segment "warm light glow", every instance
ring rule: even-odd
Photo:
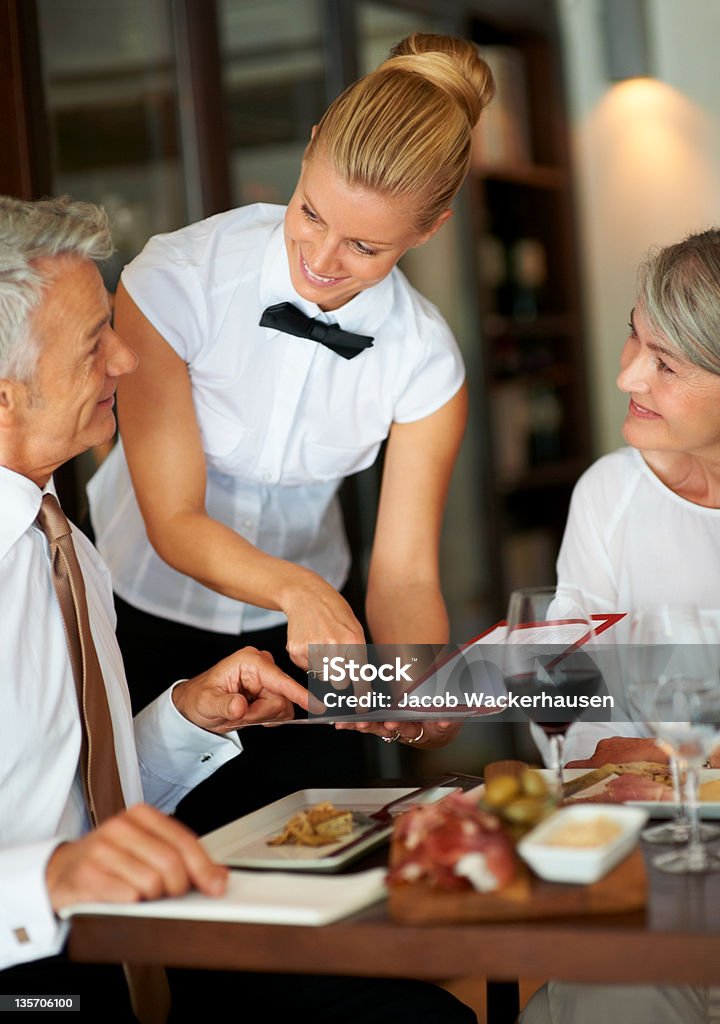
[[[646,238],[649,217],[657,225],[651,233],[654,243],[673,241],[696,227],[707,226],[716,202],[713,168],[709,162],[705,142],[716,127],[702,110],[673,88],[655,79],[637,78],[622,82],[611,88],[588,119],[587,130],[593,137],[595,150],[603,152],[603,178],[599,185],[609,212],[615,211],[621,235],[627,237],[632,225],[643,226],[642,237]]]

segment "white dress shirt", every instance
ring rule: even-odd
[[[58,842],[78,838],[89,828],[78,767],[82,735],[75,687],[59,604],[52,583],[49,544],[35,522],[44,493],[27,478],[0,466],[0,852],[0,969],[59,952],[67,929],[56,920],[45,887],[45,867]],[[121,657],[114,633],[115,617],[109,573],[89,540],[74,528],[73,538],[86,586],[90,623],[106,687],[122,788],[128,806],[144,800],[170,812],[183,796],[241,749],[236,734],[222,738],[194,726],[177,711],[167,690],[133,720]]]
[[[314,570],[338,589],[345,583],[350,559],[335,492],[343,478],[372,465],[393,422],[412,422],[435,412],[457,392],[464,378],[463,362],[452,334],[435,307],[413,289],[399,270],[329,314],[294,292],[283,236],[284,207],[258,204],[221,214],[172,234],[156,236],[123,272],[122,282],[137,306],[187,364],[208,470],[206,502],[209,515],[232,528],[262,551]],[[232,634],[274,626],[286,621],[280,612],[249,606],[211,590],[168,567],[149,545],[121,446],[117,446],[90,482],[88,493],[98,548],[109,566],[117,594],[140,610],[213,631]],[[310,316],[374,338],[373,347],[349,361],[318,343],[258,326],[264,308],[288,300]]]

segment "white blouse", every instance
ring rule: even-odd
[[[574,491],[557,565],[558,582],[583,594],[586,606],[593,612],[616,611],[627,612],[658,601],[691,602],[709,614],[720,609],[720,509],[699,506],[676,494],[656,476],[635,448],[622,448],[598,460],[579,480]]]
[[[456,341],[436,308],[416,292],[396,267],[388,277],[330,314],[298,295],[292,285],[283,235],[284,207],[259,204],[218,215],[169,235],[156,236],[123,272],[122,281],[137,306],[187,364],[208,470],[206,501],[208,515],[229,526],[262,551],[312,569],[338,589],[345,582],[350,561],[336,493],[343,478],[372,465],[393,422],[410,422],[428,416],[449,401],[463,383],[464,369]],[[115,449],[90,482],[88,493],[98,547],[110,567],[116,592],[129,603],[150,613],[209,630],[232,634],[278,625],[286,620],[280,612],[249,606],[217,593],[168,567],[151,549],[133,492],[122,445]],[[374,338],[373,347],[348,361],[318,343],[258,326],[264,308],[288,300],[310,316]]]

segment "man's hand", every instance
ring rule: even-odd
[[[182,895],[193,887],[210,896],[219,896],[226,890],[227,868],[212,861],[193,833],[180,823],[148,805],[139,804],[111,818],[79,840],[63,843],[55,849],[47,864],[46,879],[50,902],[56,912],[70,903],[93,901],[125,903]]]
[[[269,653],[246,647],[223,660],[203,674],[181,683],[172,690],[172,698],[179,711],[193,723],[206,730],[220,734],[258,723],[287,721],[293,717],[293,703],[308,710],[308,691],[278,668]]]
[[[443,747],[457,736],[461,727],[462,722],[442,720],[438,721],[431,721],[375,722],[338,723],[334,726],[338,730],[351,730],[390,739],[397,735],[398,741],[408,743],[423,749],[434,749]]]

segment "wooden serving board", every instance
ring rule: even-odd
[[[392,918],[401,923],[426,924],[464,922],[522,920],[626,912],[644,907],[646,900],[646,875],[642,853],[637,847],[634,852],[602,879],[591,885],[553,883],[538,879],[523,864],[520,874],[510,886],[498,892],[482,893],[473,890],[438,891],[422,883],[407,883],[391,887],[389,893],[389,911]]]

